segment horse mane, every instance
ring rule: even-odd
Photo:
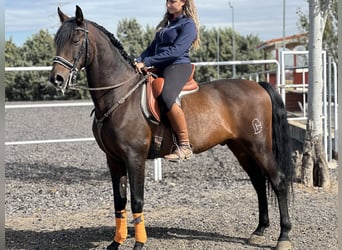
[[[89,22],[93,25],[98,29],[104,33],[110,40],[113,45],[118,49],[122,57],[128,62],[132,65],[133,65],[132,62],[133,62],[132,57],[128,55],[120,41],[111,33],[106,29],[102,26],[94,22],[90,21],[87,22]]]
[[[59,29],[56,34],[54,41],[56,45],[56,46],[60,46],[64,44],[71,39],[73,30],[75,29],[77,25],[75,21],[75,17],[74,17],[67,19]],[[90,23],[96,28],[102,32],[108,37],[115,48],[117,48],[121,56],[131,65],[133,65],[133,61],[131,56],[128,55],[120,41],[111,33],[108,30],[94,22],[88,20],[84,20]]]

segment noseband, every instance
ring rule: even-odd
[[[69,75],[67,80],[59,89],[64,93],[66,89],[70,86],[71,86],[75,85],[77,76],[79,69],[77,68],[77,64],[78,64],[81,57],[85,50],[85,67],[87,66],[88,52],[88,34],[89,32],[87,28],[87,23],[85,20],[84,24],[84,28],[78,27],[74,29],[76,30],[74,31],[79,30],[84,32],[84,38],[82,42],[82,44],[78,52],[76,57],[74,57],[74,59],[73,63],[70,62],[66,59],[60,56],[55,56],[53,59],[53,63],[57,63],[60,64],[66,68],[70,70]]]

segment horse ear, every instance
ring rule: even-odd
[[[83,14],[81,9],[77,4],[76,6],[76,14],[75,12],[76,17],[76,21],[78,25],[82,24],[84,19],[83,16]]]
[[[69,17],[63,13],[59,7],[58,8],[58,13],[60,20],[62,23],[66,21],[68,18],[69,20]]]

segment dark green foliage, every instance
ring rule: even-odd
[[[68,91],[64,96],[53,87],[49,80],[49,71],[25,71],[23,72],[5,72],[5,96],[7,101],[40,100],[52,100],[88,98],[89,94],[87,93],[81,93],[78,91]],[[48,31],[41,30],[26,41],[22,47],[18,47],[11,41],[13,40],[6,41],[5,52],[5,67],[18,67],[41,66],[51,66],[53,57],[55,52],[53,37]],[[81,73],[78,80],[78,84],[85,85],[86,81],[85,74]]]

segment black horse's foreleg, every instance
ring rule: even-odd
[[[127,171],[123,165],[108,157],[107,156],[107,160],[111,175],[113,188],[114,199],[115,217],[116,229],[114,238],[114,242],[107,248],[113,250],[118,249],[118,246],[123,243],[126,239],[128,234],[127,223],[126,202],[127,204]]]
[[[143,210],[144,202],[144,192],[145,170],[145,158],[141,158],[141,156],[134,153],[128,154],[128,172],[130,184],[131,196],[131,205],[133,216],[133,222],[135,230],[135,243],[134,250],[140,250],[146,242],[147,240],[146,228],[145,227]]]

